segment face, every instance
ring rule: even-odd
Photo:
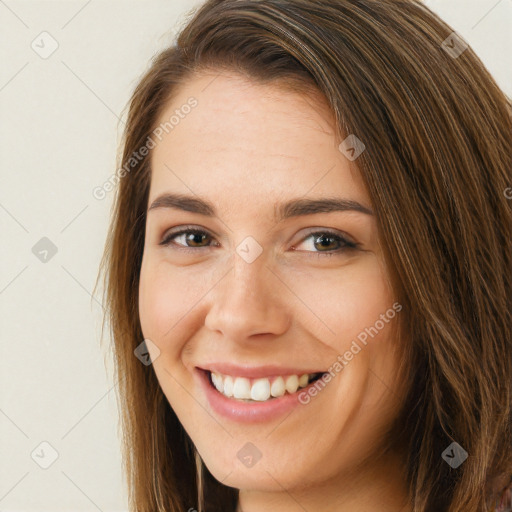
[[[340,150],[331,113],[320,96],[298,94],[277,85],[259,85],[235,74],[203,74],[186,82],[158,121],[165,124],[174,115],[172,129],[160,130],[152,155],[152,172],[139,294],[140,323],[153,360],[153,368],[164,393],[211,473],[224,484],[242,489],[278,490],[316,484],[350,473],[355,466],[377,450],[398,410],[397,341],[390,332],[399,315],[400,305],[394,300],[378,238],[376,219],[355,163]],[[317,381],[309,382],[318,373],[325,373]],[[210,380],[212,372],[219,390]]]

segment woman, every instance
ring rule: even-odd
[[[120,180],[102,266],[118,382],[131,511],[349,511],[472,512],[504,509],[512,470],[511,439],[512,211],[509,191],[512,184],[511,103],[473,52],[454,31],[418,1],[365,0],[209,0],[191,18],[174,45],[157,56],[131,98],[120,165]]]

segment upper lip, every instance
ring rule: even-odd
[[[256,366],[240,365],[224,362],[217,362],[197,366],[199,369],[230,376],[250,378],[266,378],[290,375],[296,375],[300,376],[306,374],[323,373],[322,370],[293,367],[285,367],[274,365],[266,365]]]

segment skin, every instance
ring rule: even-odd
[[[152,175],[148,206],[163,192],[183,193],[206,199],[216,207],[217,218],[175,209],[155,209],[148,212],[139,293],[140,322],[145,339],[150,339],[160,352],[152,351],[154,372],[168,400],[211,473],[222,483],[241,490],[239,507],[245,512],[346,511],[407,511],[403,453],[377,455],[392,420],[397,416],[404,390],[396,379],[399,357],[390,328],[393,321],[387,323],[309,404],[296,407],[287,417],[256,424],[242,424],[216,415],[192,373],[195,366],[212,360],[254,365],[273,364],[328,370],[363,330],[373,325],[395,303],[378,238],[376,217],[357,212],[329,212],[296,217],[275,223],[273,206],[294,197],[320,198],[335,195],[372,207],[356,166],[339,151],[332,114],[320,95],[300,94],[277,84],[259,85],[233,72],[196,74],[183,85],[160,117],[163,123],[193,95],[199,105],[159,142],[152,152]],[[329,229],[360,244],[356,250],[343,250],[343,244],[326,240],[331,257],[310,232]],[[208,236],[204,239],[180,235],[168,247],[159,245],[171,228],[187,225],[203,229]],[[249,235],[261,245],[263,253],[250,265],[236,253],[236,247]],[[249,469],[237,458],[237,452],[249,441],[261,452],[261,459]]]

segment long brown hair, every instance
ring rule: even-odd
[[[198,461],[198,454],[162,392],[151,366],[142,365],[133,352],[143,339],[138,314],[138,284],[144,244],[145,218],[151,174],[149,155],[132,160],[155,130],[156,122],[175,90],[197,71],[226,69],[238,71],[261,83],[283,83],[303,91],[313,88],[325,96],[335,117],[340,141],[354,133],[367,147],[356,162],[372,202],[394,292],[403,307],[399,329],[406,342],[403,364],[408,367],[411,381],[404,409],[394,428],[406,448],[408,485],[413,512],[486,512],[512,473],[512,357],[512,202],[506,192],[512,185],[512,136],[511,99],[504,94],[470,47],[455,55],[449,48],[463,48],[450,27],[417,0],[209,0],[196,11],[180,34],[176,44],[157,55],[135,89],[130,102],[119,165],[121,172],[112,211],[111,225],[100,270],[104,273],[104,300],[113,346],[130,510],[140,512],[180,512],[204,507],[207,512],[235,510],[239,492],[218,482]],[[468,453],[468,459],[456,469],[443,460],[442,453],[454,441]]]

